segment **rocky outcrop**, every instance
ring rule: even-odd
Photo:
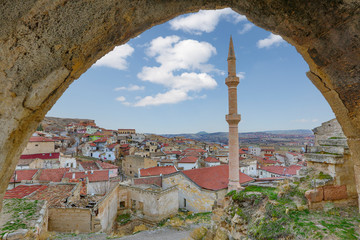
[[[0,5],[0,99],[0,176],[2,180],[0,184],[0,200],[3,195],[19,156],[31,134],[49,110],[72,82],[88,69],[97,60],[118,45],[122,44],[151,27],[164,22],[184,13],[194,12],[200,9],[212,9],[228,7],[244,15],[256,25],[280,35],[295,47],[309,65],[310,71],[306,74],[325,97],[334,111],[348,139],[350,149],[357,160],[355,168],[360,174],[360,94],[360,84],[358,80],[360,70],[359,57],[360,8],[358,0],[340,1],[320,1],[250,0],[225,1],[213,0],[156,1],[152,0],[140,1],[95,0],[90,2],[59,0],[30,0],[25,3],[20,0],[5,0]]]

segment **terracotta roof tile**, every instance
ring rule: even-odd
[[[47,186],[45,185],[20,185],[10,190],[7,190],[5,194],[4,199],[16,198],[20,199],[27,196],[36,191],[40,189],[41,190],[47,188]]]
[[[54,152],[52,153],[47,153],[31,154],[24,154],[20,156],[20,159],[37,159],[37,158],[46,160],[49,159],[59,159],[60,153],[58,152]]]
[[[16,182],[20,182],[24,180],[32,180],[33,176],[35,175],[38,170],[39,169],[25,169],[21,170],[16,170]],[[14,175],[13,175],[10,181],[11,182],[13,183],[14,181]]]
[[[65,173],[69,171],[69,168],[60,168],[56,169],[41,169],[39,175],[37,176],[37,180],[47,182],[61,182],[61,180],[63,177]]]
[[[83,161],[81,162],[78,163],[85,169],[83,170],[100,170],[100,169],[96,163],[97,162],[91,161]]]
[[[159,167],[155,167],[144,169],[140,169],[140,175],[141,177],[150,176],[157,176],[161,174],[163,175],[170,174],[178,171],[177,170],[174,166],[157,166]]]
[[[218,166],[187,170],[181,172],[202,188],[212,190],[219,190],[224,189],[228,187],[229,177],[229,165],[220,165]],[[254,179],[243,173],[239,171],[240,177],[240,184],[249,182],[254,181]]]
[[[46,188],[42,189],[42,188],[37,191],[29,197],[28,198],[28,199],[35,200],[46,200],[48,203],[50,208],[51,207],[59,206],[64,206],[65,204],[64,203],[66,200],[72,193],[71,193],[75,186],[74,184],[58,184],[56,185],[51,185]]]
[[[100,143],[107,142],[107,138],[100,138],[96,140],[95,139],[94,143]]]
[[[213,157],[208,157],[203,160],[206,162],[214,163],[221,162],[219,160]]]
[[[91,171],[87,171],[87,173],[83,172],[66,172],[64,178],[74,179],[73,178],[74,175],[75,179],[85,179],[87,176],[89,180],[89,182],[109,181],[109,170],[96,170],[98,171],[93,171],[91,174]]]
[[[190,156],[188,156],[183,158],[177,163],[196,163],[196,162],[198,159],[198,157]]]
[[[104,169],[118,169],[119,167],[113,164],[108,163],[100,161],[97,161],[98,164]]]

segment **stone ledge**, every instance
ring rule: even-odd
[[[343,155],[322,154],[315,153],[306,153],[305,156],[307,161],[309,162],[313,162],[331,164],[343,164],[344,162]]]
[[[348,147],[347,140],[348,139],[327,139],[325,140],[320,140],[317,142],[321,145],[332,146],[337,146]]]

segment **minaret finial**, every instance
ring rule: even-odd
[[[228,55],[228,59],[236,59],[235,56],[234,48],[233,43],[232,36],[230,35],[229,51]]]

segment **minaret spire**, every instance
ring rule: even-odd
[[[233,44],[232,36],[230,34],[230,42],[229,47],[228,60],[231,59],[235,59],[236,61],[235,54]]]
[[[228,86],[229,106],[229,114],[225,116],[227,121],[229,125],[229,177],[228,190],[241,190],[242,188],[239,182],[239,149],[238,126],[239,121],[240,123],[241,117],[237,111],[237,86],[239,83],[239,79],[236,75],[236,60],[232,38],[230,35],[229,51],[228,58],[228,76],[225,80],[225,84]]]

